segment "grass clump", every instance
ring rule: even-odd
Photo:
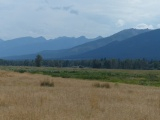
[[[19,70],[15,70],[15,72],[24,73],[27,71],[25,70],[21,69]]]
[[[93,86],[93,87],[100,88],[110,88],[111,87],[109,83],[100,83],[102,84],[98,83],[94,83]]]
[[[50,80],[47,79],[47,80],[42,81],[40,84],[40,86],[47,87],[54,87],[54,82]]]

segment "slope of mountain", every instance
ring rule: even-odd
[[[149,29],[140,30],[138,29],[126,29],[128,30],[124,30],[117,33],[111,36],[104,38],[100,39],[90,42],[74,47],[70,49],[63,50],[57,51],[43,51],[38,53],[44,56],[44,58],[49,59],[61,58],[65,58],[65,57],[67,58],[68,56],[81,54],[95,49],[99,48],[108,44],[114,41],[121,41],[126,39],[137,35],[143,33],[150,31]]]
[[[66,56],[70,55],[74,55],[83,53],[88,51],[93,50],[106,45],[114,41],[121,41],[126,39],[137,35],[142,33],[150,31],[149,29],[140,30],[138,29],[127,29],[122,31],[121,31],[108,37],[96,40],[96,41],[89,42],[75,47],[68,50],[64,53]],[[49,50],[48,52],[50,52]]]
[[[54,39],[46,40],[45,38],[41,37],[36,38],[28,37],[18,38],[11,40],[4,41],[0,42],[0,57],[12,56],[16,55],[20,55],[36,53],[40,51],[47,50],[52,50],[67,49],[78,45],[83,44],[91,41],[95,39],[88,39],[83,36],[82,36],[78,38],[70,37],[61,37]]]
[[[20,56],[8,57],[5,59],[34,59],[37,54],[39,54],[40,54],[46,59],[54,59],[67,58],[72,55],[76,55],[80,54],[96,49],[104,46],[114,41],[122,41],[124,40],[140,34],[150,31],[151,30],[145,29],[146,30],[130,29],[126,29],[128,30],[124,30],[117,33],[111,36],[105,38],[99,39],[97,38],[102,38],[100,37],[96,38],[99,40],[97,40],[86,43],[83,44],[69,49],[59,50],[46,50],[41,52],[37,52],[36,54],[26,55]],[[82,38],[84,37],[81,37],[78,39]],[[61,42],[59,41],[57,40],[57,42]]]
[[[61,37],[54,39],[52,39],[47,41],[47,45],[45,46],[44,47],[44,48],[47,47],[52,44],[52,51],[54,49],[55,50],[66,49],[79,45],[83,44],[87,42],[93,41],[95,38],[93,39],[88,39],[84,36],[81,36],[77,38],[73,37]],[[54,42],[54,47],[52,43]],[[50,49],[46,49],[44,50],[48,50]]]
[[[158,30],[155,30],[138,35],[130,38],[123,41],[116,41],[109,44],[100,48],[90,51],[80,55],[68,57],[67,59],[87,59],[104,58],[109,58],[126,59],[126,58],[133,59],[141,58],[152,59],[160,59],[160,54],[159,56],[158,51],[160,51],[160,29],[156,29]]]

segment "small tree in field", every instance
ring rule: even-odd
[[[35,63],[37,67],[41,67],[43,59],[41,55],[38,54],[35,59]]]

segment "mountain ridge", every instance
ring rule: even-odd
[[[35,38],[31,37],[20,37],[22,38],[17,38],[10,40],[0,42],[0,49],[1,49],[0,53],[0,57],[14,56],[18,55],[31,54],[36,53],[40,51],[47,50],[52,50],[67,49],[84,43],[89,42],[95,39],[89,39],[85,37],[80,37],[76,38],[70,37],[64,37],[58,38],[47,40],[43,37],[39,37]]]
[[[45,59],[65,59],[69,58],[69,56],[79,55],[84,53],[87,52],[91,51],[95,49],[97,49],[113,42],[118,41],[122,41],[124,40],[140,34],[150,32],[148,31],[152,31],[148,29],[141,30],[137,29],[132,29],[134,28],[130,29],[123,30],[108,37],[104,38],[89,42],[67,49],[57,50],[47,50],[39,52],[38,52],[35,54],[25,55],[21,56],[8,57],[9,60],[9,58],[12,59],[35,59],[33,58],[37,55],[36,54],[41,54],[44,58]]]
[[[87,52],[83,54],[76,56],[71,56],[67,59],[89,59],[104,58],[113,59],[111,58],[122,59],[138,59],[142,58],[149,59],[160,59],[160,55],[157,54],[157,51],[160,51],[160,29],[156,29],[158,30],[153,30],[149,32],[140,34],[136,36],[129,38],[123,41],[116,41],[92,51]]]

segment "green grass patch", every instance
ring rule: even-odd
[[[16,67],[10,66],[12,67],[0,67],[0,69],[5,70],[13,71],[21,73],[28,72],[28,73],[37,74],[49,75],[53,77],[72,78],[82,79],[91,80],[97,80],[107,82],[124,83],[129,84],[133,84],[149,86],[160,86],[160,71],[158,70],[115,70],[101,69],[97,69],[81,68],[83,69],[77,68],[60,68],[42,67]]]

